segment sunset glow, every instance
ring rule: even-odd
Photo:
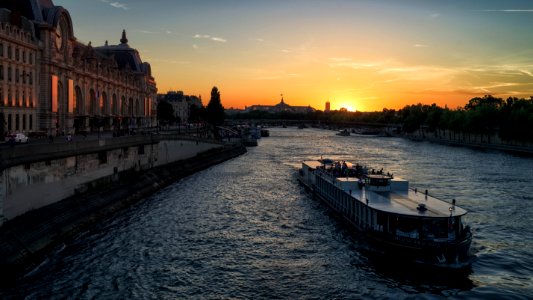
[[[533,93],[533,35],[529,32],[533,25],[533,5],[526,1],[455,1],[399,0],[269,1],[181,1],[161,0],[151,1],[129,0],[114,1],[102,0],[55,0],[55,4],[68,8],[74,22],[74,33],[79,40],[96,45],[118,42],[122,29],[127,29],[130,46],[139,50],[143,60],[150,63],[161,94],[171,90],[181,90],[188,94],[201,95],[205,105],[212,87],[218,86],[224,106],[238,108],[256,104],[272,105],[279,102],[281,92],[285,95],[285,102],[291,105],[309,105],[323,111],[326,100],[330,101],[333,109],[344,107],[352,111],[380,111],[384,108],[401,108],[408,104],[435,103],[452,108],[463,106],[473,97],[489,94],[504,98],[512,96],[529,98]]]

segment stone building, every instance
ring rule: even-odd
[[[174,110],[174,114],[177,119],[181,124],[185,124],[189,122],[189,118],[191,110],[191,106],[194,105],[198,108],[203,107],[201,97],[192,95],[186,95],[181,91],[170,91],[165,94],[158,94],[157,101],[165,101],[171,104]]]
[[[254,105],[245,107],[245,112],[257,111],[263,111],[273,113],[289,112],[290,113],[309,113],[317,110],[309,106],[292,106],[284,102],[283,96],[280,103],[272,106],[266,105]]]
[[[4,120],[3,132],[40,132],[48,134],[64,134],[85,131],[131,129],[155,126],[157,89],[149,64],[142,61],[138,52],[129,46],[125,30],[119,44],[111,45],[106,42],[104,46],[96,47],[79,42],[75,37],[71,18],[68,10],[60,6],[55,6],[51,0],[2,0],[0,7],[0,84],[1,90],[0,118]]]
[[[5,9],[0,9],[0,133],[9,132],[26,132],[38,129],[38,108],[37,106],[38,84],[37,80],[39,67],[37,59],[39,51],[34,24],[26,18]]]

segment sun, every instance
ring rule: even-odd
[[[356,111],[356,109],[353,103],[353,101],[346,101],[338,104],[337,107],[338,110],[342,110],[346,109],[347,111],[354,112]]]

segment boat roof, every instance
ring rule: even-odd
[[[412,190],[408,190],[407,192],[390,192],[385,194],[362,190],[359,197],[355,194],[351,193],[357,200],[364,199],[368,199],[368,205],[373,208],[383,211],[397,214],[421,217],[450,217],[450,208],[452,209],[451,214],[453,216],[458,216],[465,215],[467,211],[455,205],[428,195]],[[419,210],[418,207],[420,203],[425,205],[426,210]]]
[[[368,205],[374,209],[394,214],[405,215],[419,217],[449,217],[451,212],[452,216],[459,216],[467,214],[466,210],[458,206],[431,196],[424,193],[409,189],[410,190],[399,192],[393,192],[379,193],[363,189],[357,189],[351,191],[351,196],[357,201],[367,204],[368,198]],[[345,182],[356,184],[360,180],[356,177],[339,177],[334,179],[340,183]],[[302,163],[312,168],[324,165],[320,161],[305,161]],[[418,210],[420,203],[424,205],[427,210]]]

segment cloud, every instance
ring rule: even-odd
[[[195,44],[194,45],[193,43],[192,48],[197,49],[199,49],[199,46]]]
[[[332,68],[342,67],[349,68],[357,70],[364,69],[373,69],[378,67],[378,66],[384,64],[382,63],[354,62],[351,58],[341,57],[333,57],[328,59],[332,62],[328,65]]]
[[[351,58],[343,57],[333,57],[328,59],[334,62],[349,62],[353,60]]]
[[[108,4],[113,7],[125,10],[129,10],[129,7],[126,5],[128,4],[117,2],[118,1],[110,2],[110,0],[99,0],[100,2]]]
[[[430,46],[423,44],[422,44],[414,44],[413,47],[418,48],[425,48]]]
[[[496,12],[513,13],[532,13],[533,11],[533,9],[512,9],[494,10],[490,10],[486,9],[488,10],[479,10],[477,11],[486,12]]]
[[[211,40],[218,42],[223,42],[223,43],[227,42],[227,40],[219,37],[212,37]]]
[[[251,38],[248,40],[253,41],[260,42],[264,42],[265,40],[261,38]]]
[[[299,74],[291,73],[283,73],[279,74],[262,76],[254,78],[256,80],[279,80],[281,79],[296,78],[301,76]]]
[[[147,34],[154,34],[155,32],[150,31],[146,30],[134,30],[137,32]]]
[[[126,4],[118,2],[110,2],[112,3],[108,3],[112,6],[116,8],[118,8],[122,9],[127,10],[129,9]]]
[[[216,37],[208,35],[202,34],[204,35],[199,34],[195,34],[193,37],[193,38],[198,39],[208,39],[213,41],[218,42],[226,43],[227,41],[228,40],[221,37]]]

